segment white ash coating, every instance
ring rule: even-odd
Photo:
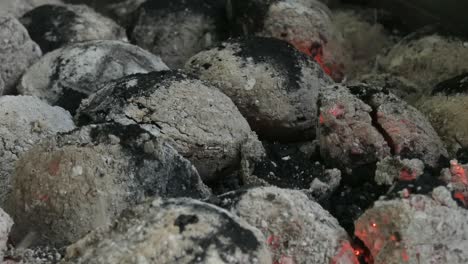
[[[427,95],[432,87],[438,83],[468,71],[468,47],[467,43],[455,38],[445,37],[438,35],[427,35],[414,39],[404,40],[397,44],[383,57],[378,60],[379,65],[383,71],[404,77],[422,87]]]
[[[448,154],[444,144],[426,117],[418,110],[393,94],[385,92],[377,92],[378,88],[373,93],[373,89],[369,86],[363,86],[357,89],[362,89],[363,92],[368,91],[370,96],[367,102],[375,111],[376,121],[389,137],[391,142],[394,154],[409,159],[415,158],[419,159],[429,166],[434,168],[438,166],[441,159],[447,159]]]
[[[372,108],[349,91],[346,87],[339,85],[334,85],[322,89],[320,95],[319,123],[317,132],[320,145],[320,151],[323,158],[330,166],[335,166],[344,170],[347,174],[351,174],[353,170],[361,166],[374,163],[383,158],[390,155],[390,149],[382,134],[373,126],[371,114]]]
[[[23,15],[20,20],[22,24],[26,27],[32,39],[38,43],[44,53],[49,52],[55,49],[74,43],[95,40],[116,40],[127,41],[125,29],[116,24],[114,21],[96,12],[91,8],[85,5],[43,5],[32,10]]]
[[[12,219],[11,218],[4,210],[0,208],[0,260],[3,260],[4,254],[4,253],[7,249],[7,244],[11,228],[14,224]]]
[[[36,145],[23,155],[17,164],[14,182],[14,190],[8,202],[7,209],[15,220],[15,225],[11,237],[18,242],[28,237],[32,246],[43,246],[48,245],[61,247],[76,241],[83,236],[96,228],[108,225],[124,210],[131,207],[149,197],[186,197],[203,198],[209,195],[210,191],[202,182],[197,172],[191,163],[178,154],[163,138],[154,137],[136,125],[103,124],[83,127],[68,133],[49,138]]]
[[[393,264],[406,263],[410,264],[429,263],[443,263],[460,264],[468,262],[468,221],[468,211],[459,207],[447,207],[427,196],[421,195],[411,195],[409,199],[399,199],[387,201],[377,201],[372,208],[367,210],[355,223],[355,234],[367,245],[374,259],[374,264]]]
[[[59,107],[53,107],[35,97],[27,96],[2,96],[0,99],[0,204],[3,205],[8,194],[10,193],[12,180],[16,162],[21,155],[42,139],[56,134],[60,132],[66,132],[75,128],[71,115],[66,111]]]
[[[425,115],[446,145],[450,153],[454,155],[461,149],[468,149],[468,114],[468,96],[463,94],[456,95],[451,95],[447,96],[443,95],[439,95],[426,97],[422,97],[417,103],[417,108]]]
[[[135,23],[130,27],[130,37],[135,44],[152,52],[159,55],[170,68],[182,68],[187,60],[196,53],[215,44],[223,39],[225,34],[221,33],[224,21],[223,20],[225,11],[221,1],[191,0],[161,0],[157,1],[145,1],[133,14]]]
[[[97,40],[72,45],[56,50],[45,55],[24,74],[18,87],[19,93],[27,95],[34,95],[44,100],[53,105],[59,105],[72,112],[77,109],[82,99],[87,97],[91,94],[98,90],[101,83],[135,73],[143,73],[168,69],[158,56],[152,54],[136,46],[123,42],[111,40]]]
[[[262,138],[287,142],[311,139],[315,138],[315,129],[318,93],[320,88],[332,83],[331,79],[325,75],[320,66],[285,42],[271,38],[256,38],[237,39],[222,43],[219,47],[201,52],[190,59],[186,65],[186,69],[203,79],[216,84],[218,88],[232,99],[249,123],[252,128]]]
[[[259,230],[251,226],[244,221],[222,209],[206,203],[188,199],[174,199],[164,200],[158,199],[135,207],[130,211],[124,212],[117,222],[108,228],[93,232],[76,243],[68,247],[65,259],[62,263],[75,263],[104,264],[119,263],[123,264],[140,263],[177,263],[184,264],[195,263],[218,264],[240,264],[247,263],[272,264],[271,256],[264,242],[265,239]]]
[[[243,151],[249,151],[243,146],[256,146],[261,145],[256,136],[231,100],[216,88],[207,83],[178,71],[163,71],[129,76],[106,84],[101,90],[82,103],[76,117],[79,122],[92,122],[90,123],[113,121],[125,124],[137,124],[156,135],[163,134],[169,138],[180,154],[190,160],[198,170],[203,180],[212,180],[231,171],[239,169]]]
[[[0,96],[3,94],[11,94],[15,92],[15,88],[24,71],[39,59],[42,55],[41,49],[39,47],[34,41],[32,41],[25,27],[14,17],[8,15],[6,16],[0,16],[0,62]]]
[[[402,159],[398,157],[387,157],[378,162],[375,174],[375,182],[379,185],[392,185],[396,181],[406,176],[412,179],[416,179],[424,173],[424,164],[421,160],[415,159]]]
[[[338,221],[317,203],[311,200],[301,191],[282,189],[275,187],[262,187],[244,191],[227,193],[218,197],[222,206],[227,207],[230,211],[260,230],[264,234],[275,261],[280,261],[287,258],[293,261],[288,263],[304,264],[308,263],[323,264],[334,263],[349,264],[356,263],[354,251],[350,244],[349,238],[345,230],[339,225]]]
[[[20,17],[27,12],[39,6],[47,4],[62,4],[64,3],[60,0],[4,0],[0,1],[0,16],[6,15],[10,15],[15,17],[18,18]]]

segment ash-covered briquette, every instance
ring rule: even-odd
[[[204,180],[212,180],[228,175],[233,171],[240,168],[241,159],[249,156],[251,151],[262,153],[263,148],[256,135],[251,130],[247,122],[231,100],[215,87],[192,76],[187,75],[180,71],[162,71],[128,76],[108,83],[98,92],[92,96],[81,105],[76,117],[79,123],[99,123],[111,120],[126,124],[136,124],[156,135],[163,134],[171,139],[173,146],[178,150],[180,154],[192,161]]]
[[[39,6],[47,4],[63,4],[63,2],[59,0],[3,0],[5,1],[0,1],[0,16],[9,15],[13,16],[14,17],[19,18],[27,12]]]
[[[425,94],[430,94],[432,88],[438,83],[468,71],[468,47],[465,41],[457,38],[441,36],[436,34],[430,35],[413,34],[415,37],[409,37],[404,39],[393,47],[386,55],[379,58],[378,63],[382,71],[404,77],[409,80],[415,83],[422,88]]]
[[[127,41],[125,30],[110,19],[97,13],[92,9],[84,5],[42,5],[28,12],[20,19],[21,23],[25,26],[33,40],[38,43],[44,53],[48,52],[67,45],[73,43],[95,40],[118,40]]]
[[[146,1],[133,13],[134,19],[129,31],[132,41],[137,45],[161,56],[166,63],[172,68],[182,68],[186,61],[192,56],[198,52],[223,40],[227,37],[226,30],[226,24],[224,0],[159,0],[157,1]]]
[[[213,49],[201,52],[190,59],[185,68],[202,79],[212,82],[233,100],[252,128],[262,138],[273,141],[290,142],[304,141],[315,137],[315,129],[318,93],[320,88],[333,82],[329,77],[325,75],[321,68],[307,56],[299,52],[286,42],[271,38],[252,37],[252,38],[230,40]]]
[[[357,263],[353,249],[350,244],[348,235],[344,229],[338,225],[338,221],[318,204],[310,200],[303,192],[272,187],[262,187],[244,191],[232,192],[217,197],[215,203],[231,211],[262,231],[266,238],[266,243],[273,254],[274,260],[278,263],[295,263],[299,264],[314,263],[318,264],[339,263]]]
[[[441,172],[441,176],[440,179],[446,184],[452,195],[459,205],[464,207],[468,209],[468,177],[467,173],[468,169],[468,164],[462,164],[455,160],[451,160],[448,168],[444,168]]]
[[[49,104],[61,106],[73,114],[79,106],[82,99],[86,98],[91,94],[98,90],[101,83],[122,77],[130,74],[164,70],[168,69],[158,56],[152,54],[138,47],[124,42],[109,40],[97,40],[71,45],[51,52],[42,57],[39,61],[29,68],[23,76],[19,84],[18,89],[21,94],[36,96],[48,102]]]
[[[356,229],[355,233],[365,244],[372,254],[375,264],[395,264],[406,263],[410,264],[431,263],[443,263],[460,264],[468,262],[468,221],[468,211],[459,207],[451,201],[447,200],[442,189],[438,189],[433,192],[434,199],[424,195],[412,195],[407,199],[398,199],[387,201],[377,201],[372,208],[366,211],[356,222]]]
[[[149,197],[183,197],[204,198],[210,194],[209,189],[202,183],[198,173],[188,160],[179,155],[163,138],[153,136],[135,124],[126,126],[114,123],[86,126],[68,133],[49,138],[36,145],[21,157],[16,167],[13,191],[7,207],[16,223],[11,236],[17,243],[26,237],[32,245],[50,245],[60,247],[76,241],[93,229],[108,225],[124,210],[131,207]]]
[[[288,42],[301,51],[316,59],[320,63],[324,70],[336,80],[340,80],[343,78],[341,61],[343,58],[344,54],[341,48],[341,41],[336,33],[331,20],[331,12],[324,4],[314,0],[270,0],[266,1],[258,0],[235,1],[231,0],[228,3],[228,14],[231,22],[231,26],[236,36],[249,36],[254,35],[266,37],[272,37],[283,40]]]
[[[372,113],[373,109],[360,99],[351,93],[346,87],[339,85],[322,88],[320,95],[319,104],[318,136],[321,154],[324,162],[330,166],[342,169],[347,175],[359,174],[360,168],[366,167],[391,154],[390,148],[384,137],[373,123]]]
[[[448,154],[443,143],[427,119],[416,109],[384,89],[363,84],[352,84],[348,88],[338,86],[330,87],[322,90],[320,102],[320,123],[319,128],[321,149],[324,161],[334,166],[345,169],[348,174],[353,174],[353,170],[363,166],[367,166],[387,156],[399,156],[410,159],[415,158],[422,160],[425,164],[432,168],[439,168],[442,162],[447,161]]]
[[[27,31],[21,23],[15,18],[9,15],[4,16],[0,16],[0,38],[2,42],[0,46],[0,96],[3,94],[12,94],[16,92],[16,86],[21,76],[25,70],[38,60],[42,55],[41,49],[39,47],[34,41],[32,41]]]
[[[444,144],[426,117],[418,110],[391,93],[380,87],[367,85],[358,84],[349,86],[352,93],[359,97],[372,107],[374,122],[386,139],[391,149],[392,154],[410,159],[416,158],[421,160],[431,168],[439,168],[444,162],[448,161],[448,154]]]
[[[4,258],[4,254],[7,248],[7,243],[9,238],[9,234],[12,226],[13,226],[13,221],[9,215],[0,208],[0,261],[1,259],[4,264],[3,260]]]
[[[271,255],[266,246],[265,238],[260,231],[225,210],[206,203],[188,199],[157,199],[152,202],[148,202],[123,213],[119,219],[111,226],[102,230],[93,232],[67,248],[67,252],[64,263],[88,263],[92,264],[131,263],[177,263],[184,264],[195,263],[218,264],[236,264],[249,263],[268,264],[272,263]]]
[[[60,132],[66,132],[75,128],[72,118],[68,112],[59,107],[53,107],[35,97],[27,96],[2,96],[0,99],[0,205],[3,206],[5,201],[11,190],[11,182],[13,178],[15,163],[21,155],[42,139],[56,134]]]

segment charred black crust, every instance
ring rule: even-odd
[[[315,66],[306,55],[303,54],[296,50],[293,46],[286,42],[275,38],[255,37],[248,37],[250,38],[234,39],[229,42],[239,44],[239,51],[235,53],[235,55],[245,59],[250,58],[257,63],[269,63],[286,78],[287,82],[285,87],[287,92],[299,90],[302,76],[302,67],[308,63],[310,63],[311,67]]]
[[[255,163],[253,174],[258,177],[275,186],[282,188],[294,189],[299,190],[309,189],[311,184],[314,179],[323,175],[323,166],[315,163],[300,150],[298,145],[294,144],[286,144],[263,142],[263,145],[266,151],[266,157],[261,161]],[[287,160],[283,160],[284,156],[291,158]]]
[[[57,5],[42,5],[26,13],[20,20],[22,24],[26,27],[32,40],[39,44],[41,50],[45,53],[58,48],[69,42],[75,35],[75,33],[72,29],[77,22],[78,15],[66,7]],[[46,36],[54,36],[53,40]]]
[[[260,248],[261,242],[258,240],[253,232],[241,226],[238,222],[225,212],[214,207],[201,204],[190,203],[184,200],[170,200],[162,202],[161,207],[162,209],[176,207],[176,208],[185,207],[190,207],[195,212],[218,215],[220,220],[219,226],[217,226],[217,231],[202,237],[192,237],[188,238],[203,249],[201,253],[195,255],[190,263],[203,263],[207,256],[208,250],[209,248],[214,246],[220,254],[221,259],[227,263],[230,262],[226,257],[235,253],[236,249],[240,249],[245,254],[252,254]],[[230,241],[227,244],[226,241]]]
[[[434,95],[447,95],[445,96],[455,95],[459,94],[466,95],[468,94],[468,73],[464,73],[455,77],[442,82],[436,85],[433,89],[431,94]]]

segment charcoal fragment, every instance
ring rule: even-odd
[[[71,45],[54,51],[47,54],[31,67],[28,70],[23,76],[18,87],[19,93],[27,95],[34,95],[46,101],[50,104],[60,106],[68,110],[73,114],[79,106],[82,99],[86,98],[91,94],[99,89],[99,85],[104,82],[122,77],[130,74],[164,70],[168,69],[166,65],[162,62],[160,58],[140,48],[124,42],[109,40],[97,40]]]
[[[14,190],[7,206],[16,222],[12,235],[14,241],[20,241],[31,233],[31,246],[53,245],[59,248],[75,241],[94,229],[108,225],[124,210],[131,207],[149,197],[182,197],[205,198],[211,193],[202,182],[197,172],[189,161],[180,156],[163,138],[153,136],[136,125],[110,124],[86,126],[68,133],[46,139],[26,152],[18,162],[13,186]]]
[[[209,264],[226,263],[234,264],[249,263],[268,264],[272,263],[271,257],[264,241],[265,239],[259,230],[251,226],[241,219],[222,209],[206,203],[188,199],[156,199],[156,200],[139,205],[121,215],[119,219],[110,227],[93,232],[69,247],[65,259],[66,263],[88,263],[92,264],[121,263],[205,263]],[[181,218],[189,219],[183,230],[176,223],[180,223]]]
[[[133,41],[139,46],[161,56],[166,63],[172,68],[181,68],[188,59],[198,52],[226,38],[226,22],[224,5],[224,1],[216,0],[160,0],[158,1],[145,1],[133,14],[135,23],[130,26],[130,34]]]
[[[53,107],[34,97],[28,96],[2,96],[0,99],[0,204],[3,206],[7,197],[11,192],[13,176],[16,162],[23,153],[27,151],[42,139],[56,134],[62,132],[67,132],[75,128],[72,118],[68,112],[59,107]]]
[[[44,53],[46,53],[69,44],[93,40],[118,40],[127,41],[125,30],[119,26],[113,21],[97,13],[92,9],[84,5],[42,5],[28,12],[21,17],[20,21],[26,28],[34,41],[38,43]]]
[[[199,172],[203,180],[214,180],[227,175],[236,170],[240,169],[241,160],[252,151],[253,155],[257,155],[255,150],[259,150],[260,156],[263,149],[255,134],[251,130],[247,122],[229,98],[210,84],[199,80],[180,71],[162,71],[128,76],[105,84],[103,88],[84,102],[80,108],[76,117],[80,124],[88,122],[95,123],[100,123],[112,120],[124,124],[136,124],[156,135],[162,134],[171,140],[172,144],[183,156],[192,161]]]
[[[283,41],[270,38],[255,37],[246,39],[236,39],[225,42],[216,48],[201,52],[190,59],[185,66],[187,70],[205,80],[211,81],[233,100],[241,112],[245,116],[253,130],[258,133],[260,137],[271,141],[290,142],[304,141],[315,137],[316,107],[319,89],[324,86],[332,83],[331,79],[325,75],[320,67],[305,55],[297,51],[290,45]],[[207,64],[213,65],[210,67],[203,67]]]
[[[306,195],[300,191],[281,189],[274,187],[260,187],[237,193],[229,193],[218,197],[222,205],[262,231],[266,238],[266,242],[273,254],[274,261],[289,260],[293,263],[303,264],[310,263],[324,264],[329,263],[356,263],[353,249],[350,244],[348,236],[344,229],[338,225],[338,221],[334,218],[317,203],[308,199]],[[234,199],[233,203],[228,202]]]

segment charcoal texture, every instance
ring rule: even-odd
[[[125,30],[119,26],[112,20],[97,13],[92,9],[84,5],[42,5],[26,13],[20,20],[26,28],[34,41],[38,43],[44,53],[48,52],[67,45],[73,43],[95,40],[118,40],[127,41]]]
[[[448,79],[468,71],[468,49],[463,40],[455,38],[438,35],[427,35],[419,36],[415,33],[415,37],[411,37],[404,39],[393,47],[387,54],[379,59],[378,62],[383,71],[404,77],[422,87],[425,94],[429,94],[433,86],[440,82]]]
[[[122,77],[130,74],[164,70],[168,69],[158,56],[152,54],[138,47],[120,41],[104,40],[99,40],[75,44],[54,51],[47,54],[31,67],[28,70],[23,76],[18,87],[19,93],[27,95],[34,95],[46,101],[50,104],[60,106],[68,110],[73,114],[79,106],[81,100],[98,90],[101,83]]]
[[[7,207],[16,221],[12,236],[15,241],[20,241],[29,234],[31,244],[41,246],[50,245],[60,247],[76,241],[93,229],[108,225],[124,210],[131,207],[149,197],[186,197],[203,198],[210,194],[209,190],[202,182],[197,172],[190,162],[179,155],[164,139],[153,136],[136,125],[103,124],[96,126],[86,126],[68,133],[49,138],[36,145],[21,157],[17,164],[12,195]]]
[[[468,259],[467,247],[468,249],[468,225],[466,221],[468,215],[468,211],[457,206],[450,207],[423,195],[413,195],[407,199],[398,199],[387,201],[379,201],[356,221],[356,229],[355,233],[368,247],[376,264],[384,263],[388,264],[405,263],[413,264],[424,263],[466,263]]]
[[[10,15],[19,18],[27,12],[39,6],[47,4],[62,4],[64,3],[60,0],[9,0],[5,1],[1,1],[0,4],[0,15]]]
[[[99,123],[111,120],[126,124],[137,124],[156,135],[162,134],[170,138],[174,147],[185,157],[192,161],[204,180],[211,180],[227,175],[234,170],[239,169],[242,157],[248,153],[250,148],[258,149],[262,147],[256,136],[231,100],[217,89],[209,84],[187,75],[180,71],[164,71],[128,76],[106,84],[104,88],[84,102],[78,112],[77,119],[80,124],[84,122]]]
[[[137,206],[132,210],[125,212],[113,226],[100,231],[93,232],[68,248],[65,263],[110,263],[202,263],[213,264],[223,263],[236,264],[249,263],[268,264],[272,263],[270,254],[264,242],[265,239],[258,229],[251,226],[244,221],[224,210],[208,204],[188,199],[174,199],[164,200],[159,199]]]
[[[220,0],[162,0],[158,1],[145,1],[135,12],[134,22],[131,27],[130,33],[132,41],[138,45],[156,54],[160,55],[167,64],[172,68],[181,68],[189,58],[198,52],[222,40],[226,37],[225,29],[226,25],[224,1]]]
[[[237,39],[222,43],[219,47],[201,52],[190,59],[185,68],[203,79],[213,82],[220,89],[231,98],[248,121],[253,130],[262,138],[275,141],[291,142],[315,138],[315,129],[318,93],[320,88],[333,82],[317,64],[285,42],[271,38],[256,38]]]
[[[16,92],[16,86],[24,71],[39,59],[42,55],[41,49],[39,47],[34,41],[32,41],[27,31],[18,20],[11,16],[0,16],[0,38],[2,41],[0,48],[0,96],[3,94],[12,94]]]
[[[313,57],[318,56],[323,63],[324,66],[330,69],[329,74],[336,80],[342,80],[342,66],[341,64],[344,54],[341,47],[342,41],[337,33],[331,20],[331,11],[323,4],[314,0],[271,0],[265,1],[259,0],[231,1],[228,1],[228,10],[231,10],[231,25],[237,35],[246,36],[250,36],[254,35],[266,37],[271,37],[287,41],[299,50]]]
[[[62,132],[66,132],[75,128],[72,118],[68,112],[59,107],[53,107],[34,97],[28,96],[2,96],[0,99],[0,203],[3,207],[5,201],[11,190],[14,171],[16,162],[23,153],[27,151],[42,139],[56,134]]]
[[[227,208],[244,219],[250,224],[260,229],[267,239],[266,242],[273,254],[274,260],[283,263],[287,260],[291,263],[303,264],[308,263],[324,264],[331,263],[357,263],[346,232],[331,215],[315,202],[308,199],[306,195],[300,191],[281,189],[274,187],[263,187],[248,190],[244,192],[230,193],[218,197],[220,205]]]

